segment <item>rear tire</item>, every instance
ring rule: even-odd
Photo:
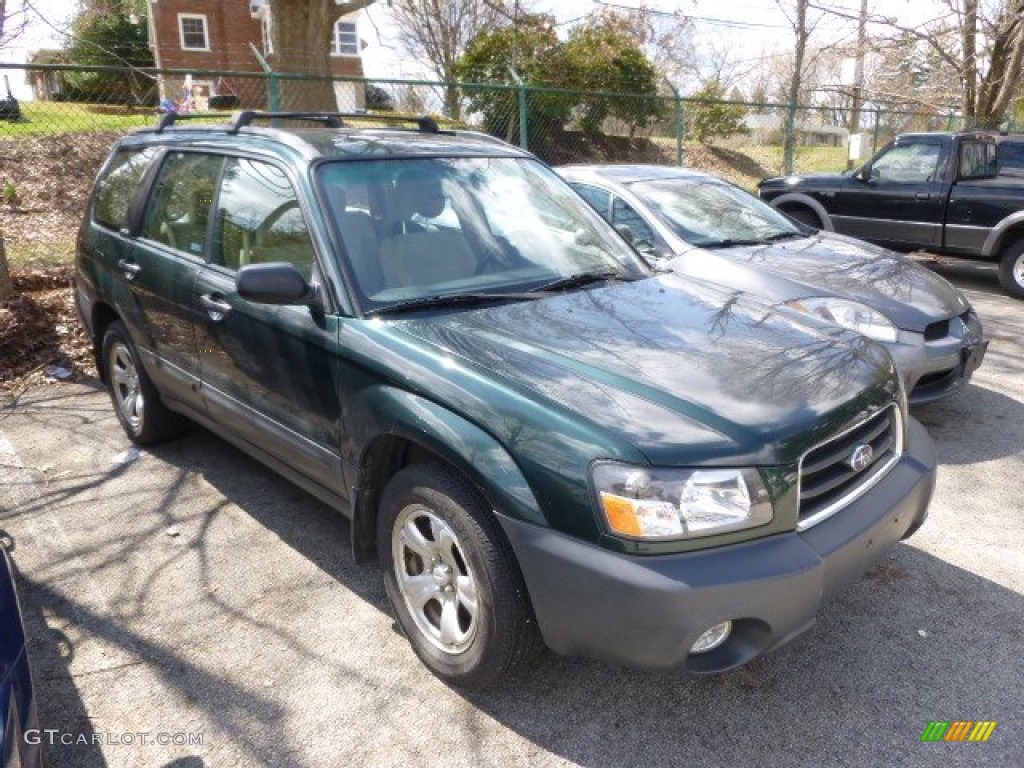
[[[167,409],[145,371],[124,325],[116,321],[109,325],[103,337],[102,352],[102,362],[115,413],[123,429],[133,442],[140,445],[154,444],[180,435],[188,424],[185,418]]]
[[[1010,245],[1001,256],[999,267],[999,277],[1000,283],[1006,292],[1015,298],[1024,299],[1024,240],[1018,240]]]
[[[468,688],[482,688],[524,666],[542,646],[520,571],[492,512],[474,488],[453,471],[436,464],[414,464],[398,472],[383,491],[377,523],[377,546],[386,589],[399,623],[418,657],[437,676],[448,683]]]

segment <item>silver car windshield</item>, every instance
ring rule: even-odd
[[[630,185],[630,189],[654,211],[676,235],[691,245],[702,247],[765,242],[801,234],[799,229],[787,218],[746,191],[726,183],[701,180],[676,179],[641,182]]]
[[[318,167],[317,180],[328,211],[342,240],[350,272],[364,307],[376,311],[391,305],[407,305],[423,298],[467,295],[520,294],[571,278],[574,284],[585,285],[588,275],[633,279],[650,274],[650,269],[602,218],[590,209],[565,182],[540,163],[526,158],[405,158],[401,159],[331,162]]]

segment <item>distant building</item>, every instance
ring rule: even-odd
[[[797,144],[803,146],[817,146],[846,147],[849,139],[849,131],[843,127],[826,125],[816,120],[797,120],[795,127]],[[784,117],[776,113],[748,113],[743,120],[750,132],[750,136],[756,144],[781,144],[784,129]]]
[[[58,71],[26,69],[25,74],[26,81],[31,89],[33,99],[39,101],[55,101],[61,99],[65,90],[64,72]],[[28,65],[50,65],[67,63],[66,53],[60,50],[44,49],[30,52],[25,60]]]
[[[235,106],[262,108],[267,106],[267,82],[264,78],[239,75],[206,75],[210,71],[221,71],[262,73],[263,69],[253,50],[254,46],[273,68],[275,58],[271,42],[272,16],[269,0],[148,0],[150,44],[157,68],[194,71],[195,75],[167,76],[161,77],[160,98],[163,103],[186,109],[219,108]],[[363,77],[363,71],[357,13],[341,13],[335,22],[331,48],[331,74],[336,77]],[[344,110],[361,109],[365,101],[363,85],[359,83],[336,81],[334,85],[338,108]]]

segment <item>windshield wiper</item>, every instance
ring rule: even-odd
[[[580,287],[594,283],[606,281],[612,279],[631,280],[635,279],[616,270],[605,270],[596,272],[583,272],[565,276],[530,290],[530,294],[538,294],[563,290]]]
[[[808,236],[804,233],[800,232],[779,232],[764,238],[764,242],[771,242],[788,239],[797,238],[803,238]]]
[[[719,240],[712,240],[694,244],[699,247],[706,248],[725,248],[743,246],[761,245],[767,242],[763,239],[723,239]]]
[[[364,313],[365,317],[427,309],[486,304],[504,301],[535,300],[544,297],[533,292],[528,293],[476,293],[444,294],[425,296],[400,301],[390,305],[371,309]]]

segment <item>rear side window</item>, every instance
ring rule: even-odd
[[[207,228],[213,196],[223,159],[219,156],[176,152],[167,155],[154,185],[154,192],[147,206],[142,235],[147,238],[161,242],[179,251],[201,257],[205,250]]]
[[[1024,175],[1024,141],[1011,141],[1007,140],[1000,143],[998,147],[999,169],[1000,173],[1004,173],[1017,176]]]
[[[132,197],[140,185],[142,178],[158,150],[155,146],[138,149],[123,149],[118,151],[97,184],[94,206],[94,220],[102,226],[117,230],[128,228],[128,215]]]
[[[997,174],[996,144],[984,142],[964,142],[961,146],[960,157],[959,178],[964,179],[992,177]]]

